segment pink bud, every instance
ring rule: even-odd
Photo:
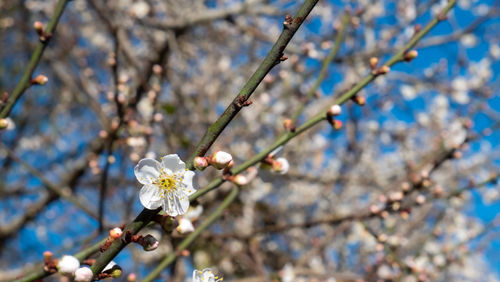
[[[195,158],[193,162],[194,167],[198,170],[202,171],[209,165],[207,159],[204,157],[198,157],[200,156],[196,157]]]
[[[32,84],[43,85],[44,85],[48,82],[48,78],[46,76],[39,74],[41,75],[36,76],[35,78],[31,80]]]

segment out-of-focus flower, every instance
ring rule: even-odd
[[[59,261],[57,265],[58,270],[62,275],[69,276],[73,276],[76,270],[80,267],[80,263],[78,259],[74,257],[69,255],[64,255]]]
[[[179,224],[177,228],[176,229],[179,233],[183,234],[192,232],[194,231],[194,227],[193,222],[198,219],[201,215],[203,211],[203,207],[200,205],[194,208],[192,206],[179,220]]]
[[[140,199],[141,203],[145,208],[153,210],[160,207],[170,216],[175,216],[184,214],[189,209],[189,196],[195,192],[192,183],[195,173],[185,169],[185,163],[179,158],[177,154],[170,154],[161,158],[161,163],[153,159],[147,158],[140,160],[134,171],[136,177],[140,183],[144,185],[140,191]]]
[[[223,278],[221,277],[215,276],[211,269],[207,268],[201,271],[197,270],[195,270],[193,272],[193,279],[192,277],[193,282],[218,282],[223,280]]]
[[[189,219],[184,218],[180,218],[182,219],[179,219],[179,224],[176,229],[179,233],[184,234],[189,233],[194,231],[194,227],[192,223]]]

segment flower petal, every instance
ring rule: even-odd
[[[176,192],[175,194],[167,196],[164,200],[163,203],[163,210],[169,215],[175,217],[175,216],[185,214],[189,207],[189,198],[182,192]]]
[[[153,159],[149,158],[143,158],[145,159],[141,159],[134,169],[134,173],[137,179],[140,183],[145,185],[148,184],[152,184],[153,180],[159,177],[160,173],[160,163],[157,161]]]
[[[156,186],[152,185],[145,185],[141,188],[139,196],[140,200],[140,201],[143,206],[148,209],[153,210],[161,206],[162,204],[162,199],[160,191]]]
[[[185,170],[185,163],[181,160],[177,154],[170,154],[161,158],[162,163],[163,167],[169,169],[174,173]]]
[[[184,177],[182,183],[184,184],[183,191],[186,195],[190,196],[192,194],[196,191],[196,188],[195,190],[192,183],[193,181],[193,177],[195,176],[195,172],[189,170],[184,173]]]

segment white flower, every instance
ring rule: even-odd
[[[72,256],[66,255],[59,260],[59,261],[57,266],[58,270],[62,275],[71,276],[75,273],[76,270],[80,267],[80,263],[78,259]]]
[[[223,278],[221,277],[215,276],[211,270],[207,268],[202,271],[196,270],[193,271],[193,282],[218,282],[223,280]]]
[[[78,268],[75,272],[75,276],[74,281],[77,282],[88,282],[92,281],[93,275],[93,273],[90,268],[86,267],[80,267],[82,268]]]
[[[146,158],[139,161],[134,170],[135,175],[139,182],[144,185],[140,191],[140,201],[143,206],[148,209],[156,209],[160,207],[170,216],[175,216],[183,214],[189,209],[189,196],[195,192],[192,183],[195,173],[185,169],[185,163],[179,158],[177,154],[170,154],[161,158],[161,163],[153,159]]]

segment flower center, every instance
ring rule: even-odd
[[[160,176],[152,183],[155,184],[162,191],[163,197],[165,194],[169,194],[176,191],[178,187],[182,184],[183,176],[174,174],[169,174],[164,171],[161,171]]]

